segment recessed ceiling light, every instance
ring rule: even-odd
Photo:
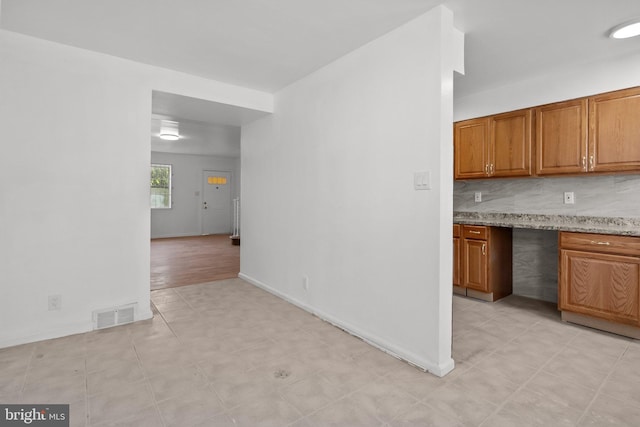
[[[636,19],[625,23],[615,27],[610,30],[609,37],[617,39],[621,39],[628,38],[640,35],[640,19]]]
[[[160,138],[164,140],[168,140],[173,141],[180,139],[178,135],[166,134],[160,134]]]
[[[174,141],[180,139],[179,130],[179,123],[173,121],[161,120],[161,130],[159,135],[161,139]]]

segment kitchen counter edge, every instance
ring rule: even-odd
[[[532,214],[481,212],[454,212],[453,219],[453,224],[481,225],[512,228],[565,231],[589,233],[634,236],[640,236],[640,218],[606,217],[564,215]]]

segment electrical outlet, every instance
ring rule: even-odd
[[[308,276],[303,276],[303,287],[305,291],[308,291],[309,287],[309,280]]]
[[[474,197],[475,202],[481,202],[482,200],[482,193],[480,192],[475,192]]]
[[[564,204],[574,204],[575,202],[574,192],[564,192]]]
[[[48,310],[51,311],[60,311],[62,307],[61,306],[61,295],[49,295],[48,300]]]

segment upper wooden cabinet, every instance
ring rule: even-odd
[[[489,123],[487,118],[479,118],[456,123],[454,127],[454,175],[456,179],[479,178],[483,178],[488,176],[489,132]]]
[[[576,100],[547,105],[536,108],[536,173],[540,175],[573,173],[579,173],[586,170],[587,160],[587,99]]]
[[[539,176],[592,173],[607,173],[640,171],[640,87],[628,89],[491,116],[456,123],[454,127],[454,179],[527,176],[535,175]],[[535,140],[535,151],[531,148]],[[535,157],[535,168],[531,158]]]
[[[492,146],[491,153],[490,174],[497,177],[528,176],[532,175],[531,160],[532,109],[527,109],[498,115],[490,117],[490,142]]]
[[[532,109],[526,109],[483,118],[469,120],[456,123],[454,127],[454,175],[456,179],[496,177],[528,176],[532,175],[531,160]]]
[[[597,172],[630,171],[640,170],[640,88],[634,88],[591,97],[589,99],[589,156],[588,161],[589,171]]]

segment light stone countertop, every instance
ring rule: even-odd
[[[635,236],[640,236],[640,218],[603,217],[560,215],[532,214],[486,212],[454,212],[453,222],[458,224],[481,225],[515,228],[568,231],[590,233]]]

